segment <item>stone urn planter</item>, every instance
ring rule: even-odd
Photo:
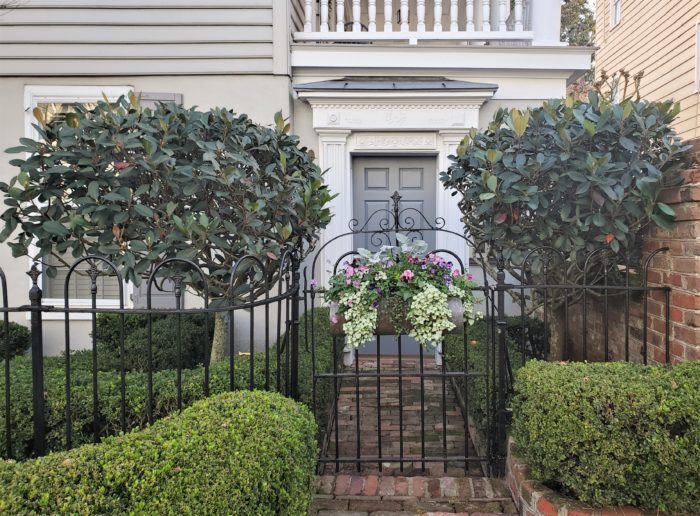
[[[377,320],[377,325],[375,331],[376,335],[395,335],[397,326],[402,329],[404,333],[408,333],[412,327],[411,323],[406,319],[408,311],[408,307],[409,303],[395,300],[389,300],[383,299],[379,301]],[[454,334],[459,334],[463,333],[464,323],[464,308],[461,299],[457,298],[448,298],[448,306],[451,312],[451,321],[455,324],[455,328],[447,333]],[[335,301],[330,304],[330,330],[332,335],[341,336],[345,334],[343,327],[345,320],[343,316],[338,314],[338,305]],[[337,322],[333,323],[334,315],[337,315]],[[403,312],[398,314],[395,312]]]

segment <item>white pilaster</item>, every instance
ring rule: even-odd
[[[453,190],[445,189],[438,175],[436,213],[437,217],[445,220],[444,229],[460,234],[464,234],[464,229],[461,220],[462,215],[458,205],[460,199],[459,194],[452,196]],[[444,131],[440,132],[442,143],[439,155],[439,172],[446,171],[452,162],[447,157],[455,155],[458,146],[468,129],[460,131]],[[463,260],[465,268],[468,268],[469,248],[463,240],[445,232],[436,232],[436,244],[437,248],[447,249],[453,252]]]
[[[350,158],[347,148],[347,141],[351,130],[323,130],[318,132],[319,136],[319,167],[326,172],[324,178],[332,194],[340,194],[331,203],[330,208],[333,218],[323,233],[321,245],[338,235],[348,232],[348,223],[352,217],[353,211],[352,176]],[[333,241],[325,247],[322,259],[317,264],[315,275],[320,285],[324,285],[335,262],[343,253],[352,250],[352,236],[346,236]]]

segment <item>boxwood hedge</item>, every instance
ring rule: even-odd
[[[700,363],[689,362],[670,367],[620,363],[551,363],[531,361],[518,372],[515,386],[513,434],[520,454],[528,463],[535,478],[583,501],[601,505],[632,505],[645,509],[695,513],[700,506]]]
[[[26,355],[12,359],[10,371],[12,458],[23,459],[32,456],[32,389],[31,358]],[[92,381],[91,352],[78,352],[71,355],[71,404],[72,446],[93,442]],[[66,450],[66,383],[65,357],[46,357],[44,362],[45,374],[45,413],[48,451]],[[114,370],[98,371],[99,437],[113,435],[121,431],[121,400],[120,373]],[[145,427],[147,423],[147,373],[139,371],[126,372],[126,429]],[[153,372],[154,414],[156,418],[163,417],[178,409],[176,370],[169,369]],[[308,405],[312,402],[312,373],[310,336],[306,330],[306,320],[302,317],[300,324],[299,379],[300,400]],[[315,328],[317,334],[316,351],[317,370],[328,372],[332,367],[328,309],[317,309]],[[204,397],[204,368],[201,366],[182,370],[182,397],[184,407]],[[210,368],[210,394],[224,393],[230,389],[230,368],[228,360],[212,364]],[[236,389],[247,389],[249,385],[249,356],[237,356],[235,360],[234,381]],[[256,388],[265,388],[265,355],[257,352],[254,356],[254,384]],[[326,381],[317,385],[317,407],[325,407],[331,394]],[[276,347],[270,350],[270,389],[276,389]],[[8,456],[5,439],[0,437],[0,454]],[[5,418],[0,416],[0,436],[5,436]],[[326,417],[323,411],[319,411],[319,427],[324,427]],[[285,386],[284,359],[282,355],[281,383]],[[0,385],[0,399],[4,399],[4,381]]]
[[[88,445],[24,462],[4,461],[0,463],[0,481],[3,487],[0,497],[0,512],[7,514],[146,514],[207,514],[306,515],[310,506],[317,451],[315,437],[316,425],[308,409],[276,393],[238,391],[202,400],[180,413],[162,420],[143,430],[108,438],[96,445]]]

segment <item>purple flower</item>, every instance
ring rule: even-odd
[[[379,303],[376,299],[372,304],[371,306],[374,308],[377,308],[379,304]]]
[[[312,279],[310,282],[311,289],[315,289],[317,287],[317,283],[318,284],[316,279]]]
[[[381,295],[383,292],[384,291],[380,288],[377,288],[377,294]]]
[[[431,275],[432,274],[435,274],[436,272],[436,268],[435,270],[434,268],[430,270]]]
[[[427,268],[427,265],[426,264],[422,264],[421,268],[424,270],[428,269]]]

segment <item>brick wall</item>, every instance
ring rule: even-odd
[[[686,360],[700,360],[700,167],[687,170],[682,173],[683,183],[662,193],[660,200],[673,207],[676,213],[676,222],[672,230],[666,231],[655,226],[651,228],[645,240],[644,250],[648,253],[662,247],[668,247],[670,251],[656,255],[650,263],[648,276],[649,286],[668,286],[672,288],[669,305],[670,333],[670,362]],[[610,298],[608,312],[609,360],[625,358],[625,329],[629,327],[629,354],[630,360],[641,361],[643,326],[643,305],[641,297],[633,295],[630,300],[629,325],[625,326],[626,297]],[[648,358],[649,362],[665,362],[666,292],[656,291],[649,294],[647,324]],[[591,295],[587,304],[588,319],[587,324],[588,360],[602,360],[605,356],[603,346],[603,303]],[[573,306],[569,313],[570,342],[573,359],[582,360],[582,306]]]

